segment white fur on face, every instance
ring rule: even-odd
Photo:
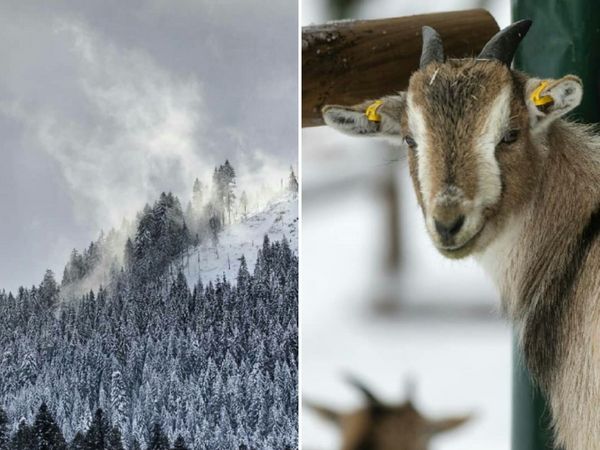
[[[484,126],[480,135],[475,142],[478,158],[478,187],[476,196],[474,202],[475,207],[481,210],[496,203],[500,198],[502,186],[500,175],[500,169],[495,155],[496,151],[496,147],[502,136],[507,130],[510,117],[510,99],[511,93],[510,86],[506,86],[501,91],[492,104]]]
[[[410,91],[407,96],[407,108],[408,124],[414,139],[418,146],[417,154],[418,172],[418,179],[422,197],[424,202],[424,207],[426,210],[429,202],[433,195],[428,169],[430,165],[428,152],[429,154],[426,126],[424,116],[419,106],[415,104]]]

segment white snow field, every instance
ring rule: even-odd
[[[219,240],[216,248],[211,241],[205,241],[196,249],[190,248],[188,255],[185,259],[183,269],[190,286],[194,286],[200,276],[203,283],[214,282],[218,277],[222,279],[224,274],[229,281],[235,281],[239,269],[241,255],[245,256],[249,271],[252,272],[255,264],[258,250],[262,247],[264,236],[268,234],[270,241],[278,241],[286,238],[292,250],[297,252],[298,246],[298,199],[296,194],[290,193],[284,193],[269,202],[262,211],[250,215],[241,222],[226,226],[219,236]]]

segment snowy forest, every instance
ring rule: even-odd
[[[190,278],[189,256],[193,251],[211,252],[212,258],[223,260],[216,247],[228,226],[253,220],[246,191],[237,196],[234,167],[227,161],[215,169],[210,189],[196,179],[191,200],[184,210],[175,194],[163,193],[153,205],[147,205],[132,224],[102,235],[82,252],[73,251],[59,282],[52,271],[47,271],[39,285],[9,293],[0,290],[0,374],[0,450],[112,450],[297,449],[298,373],[298,257],[287,236],[272,239],[265,232],[253,253],[235,259],[235,277],[224,273],[213,279]],[[292,169],[285,190],[284,202],[296,202],[297,182]],[[225,267],[232,269],[232,262],[228,260]]]

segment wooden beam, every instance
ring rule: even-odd
[[[320,109],[326,104],[343,104],[350,105],[405,89],[412,72],[417,69],[422,46],[421,29],[424,25],[432,26],[439,32],[443,40],[446,55],[450,57],[476,56],[485,44],[499,29],[493,17],[482,9],[375,20],[347,21],[332,22],[322,25],[303,27],[302,34],[302,127],[323,125]]]

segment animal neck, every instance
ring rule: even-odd
[[[590,133],[586,127],[558,120],[548,131],[544,141],[534,143],[537,152],[542,156],[538,182],[528,201],[517,211],[513,212],[503,223],[497,235],[484,251],[476,257],[496,283],[502,296],[502,305],[506,314],[517,323],[525,321],[529,313],[534,309],[555,277],[565,273],[568,264],[572,263],[572,254],[577,249],[582,233],[600,203],[600,138]]]

